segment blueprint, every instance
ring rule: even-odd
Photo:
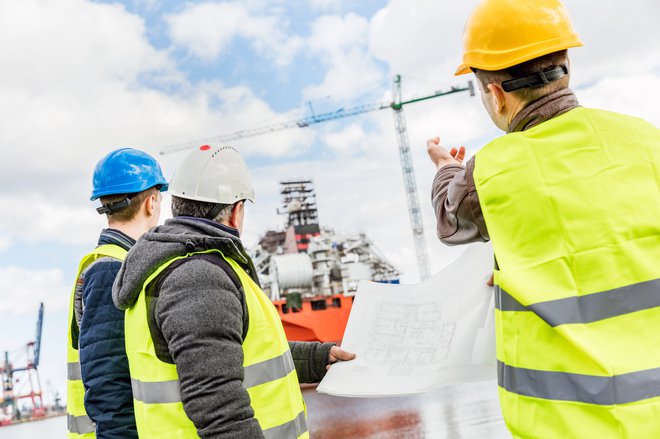
[[[434,387],[467,381],[495,378],[494,298],[492,288],[485,284],[492,272],[493,262],[492,247],[488,244],[472,244],[451,264],[439,273],[421,283],[413,285],[395,285],[361,281],[356,294],[342,344],[343,349],[357,354],[356,360],[334,364],[317,388],[318,392],[342,396],[389,396],[419,393]]]

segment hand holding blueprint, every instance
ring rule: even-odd
[[[492,289],[485,284],[492,272],[493,262],[492,247],[488,244],[473,244],[455,261],[441,272],[421,283],[413,285],[395,285],[361,281],[353,305],[342,343],[342,348],[357,355],[354,361],[334,364],[317,388],[318,392],[341,396],[390,396],[420,393],[437,386],[496,377],[494,320],[493,315],[494,297]]]

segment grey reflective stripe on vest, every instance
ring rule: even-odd
[[[246,389],[268,382],[283,378],[293,371],[295,367],[290,350],[288,350],[280,356],[244,367],[244,386]]]
[[[67,365],[67,376],[68,380],[80,380],[82,379],[81,374],[81,367],[79,362],[68,362]]]
[[[157,382],[143,382],[133,378],[131,380],[132,386],[133,398],[146,404],[174,403],[181,402],[180,385],[178,380],[163,381]]]
[[[308,430],[304,410],[299,413],[295,419],[284,424],[264,430],[263,432],[265,439],[297,438]]]
[[[69,432],[79,434],[86,434],[95,432],[95,425],[91,419],[87,416],[74,416],[67,413],[67,427]]]
[[[495,308],[501,311],[531,311],[515,299],[508,293],[498,285],[495,285]]]
[[[552,327],[564,324],[589,323],[638,311],[660,307],[660,278],[598,293],[543,302],[527,306],[522,305],[514,298],[500,287],[496,288],[496,308],[502,311],[532,311]]]
[[[624,404],[660,396],[660,368],[656,368],[613,376],[599,376],[519,368],[507,365],[498,360],[498,384],[509,392],[544,399],[580,402],[598,405],[605,405]]]
[[[245,372],[244,387],[248,388],[285,377],[295,369],[291,353],[288,349],[284,354],[275,358],[258,363],[245,367]],[[180,385],[178,380],[174,380],[154,382],[145,382],[132,378],[131,380],[134,399],[147,404],[170,403],[181,402]]]

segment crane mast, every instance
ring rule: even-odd
[[[428,278],[430,269],[429,264],[422,217],[418,194],[416,185],[416,181],[406,124],[405,116],[401,102],[401,79],[400,75],[396,75],[393,86],[393,102],[391,106],[394,116],[395,128],[397,135],[398,145],[407,202],[420,278],[424,280]]]

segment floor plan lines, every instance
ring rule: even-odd
[[[391,364],[424,365],[440,362],[447,357],[455,329],[455,322],[444,320],[442,311],[436,302],[419,304],[380,303],[369,326],[371,332],[367,338],[368,344],[366,358],[371,361],[386,361]]]

